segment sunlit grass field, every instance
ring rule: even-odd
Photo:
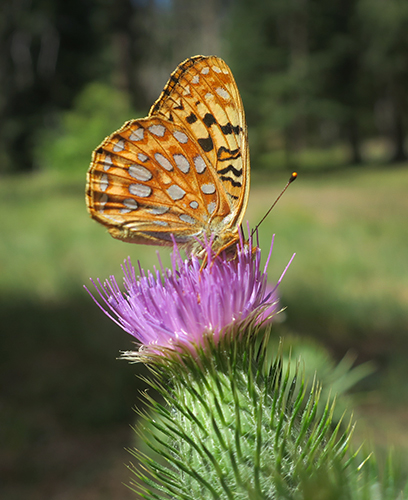
[[[397,341],[405,342],[408,334],[408,168],[401,166],[348,169],[331,174],[307,175],[302,173],[259,229],[261,248],[267,253],[272,234],[276,234],[273,257],[270,267],[270,279],[275,281],[293,253],[297,254],[281,286],[282,302],[289,307],[286,312],[288,326],[327,340],[332,346],[351,344],[365,350],[367,356],[385,351]],[[86,211],[84,199],[84,176],[70,177],[53,172],[1,179],[0,200],[2,217],[0,221],[0,295],[5,301],[27,299],[56,302],[74,296],[89,300],[81,287],[91,277],[105,278],[111,274],[120,275],[120,263],[129,255],[148,269],[157,263],[156,247],[126,244],[111,238],[105,229],[90,219]],[[286,175],[254,172],[250,199],[246,216],[252,227],[259,221],[286,181]],[[162,248],[161,253],[168,263],[168,251]]]
[[[299,176],[299,180],[294,184],[261,231],[262,243],[266,244],[268,232],[276,232],[276,238],[274,267],[293,249],[298,254],[284,281],[282,293],[290,307],[287,313],[291,324],[303,331],[318,335],[323,339],[328,338],[332,345],[343,344],[357,345],[368,354],[387,350],[387,343],[397,339],[405,343],[408,335],[408,261],[407,257],[408,241],[408,170],[400,168],[352,169],[323,176]],[[250,213],[252,220],[257,220],[264,210],[264,201],[276,183],[260,188],[255,182]]]
[[[103,279],[114,273],[121,281],[120,265],[127,256],[149,268],[157,263],[156,248],[122,243],[111,238],[105,229],[89,218],[84,201],[85,174],[42,173],[0,179],[0,310],[2,325],[1,349],[6,355],[2,362],[3,397],[0,436],[4,443],[5,462],[19,468],[24,456],[26,483],[20,480],[10,483],[16,498],[45,498],[44,489],[56,480],[75,497],[77,491],[82,490],[83,472],[97,457],[104,456],[104,463],[95,462],[95,470],[85,476],[89,482],[93,476],[103,488],[106,471],[122,471],[111,480],[114,485],[127,480],[126,472],[116,465],[130,460],[125,451],[118,455],[117,449],[130,445],[131,435],[126,430],[134,418],[131,408],[137,399],[137,380],[134,375],[141,370],[117,361],[118,350],[133,347],[127,335],[112,323],[97,309],[83,287],[91,277]],[[374,360],[377,371],[360,406],[381,444],[408,442],[403,422],[408,399],[406,356],[408,345],[408,164],[395,167],[373,165],[328,172],[302,172],[259,229],[260,244],[265,259],[274,233],[275,241],[269,272],[271,283],[277,280],[293,253],[297,255],[285,276],[280,289],[282,306],[287,306],[280,323],[271,331],[278,336],[319,340],[339,360],[351,348],[359,361]],[[251,194],[246,216],[252,228],[259,221],[287,181],[288,174],[255,171],[252,176]],[[67,446],[72,448],[72,456],[55,460],[49,450],[52,442],[57,456],[63,457]],[[169,263],[169,250],[161,249],[163,262]],[[83,448],[89,450],[89,455],[78,455]]]

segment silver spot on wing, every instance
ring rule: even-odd
[[[154,135],[158,136],[159,137],[163,137],[165,133],[166,129],[163,125],[159,124],[154,124],[149,127],[149,131]]]
[[[153,177],[150,171],[146,168],[142,166],[137,164],[134,164],[129,166],[129,175],[136,179],[140,181],[145,181],[143,182],[149,181]]]
[[[216,189],[214,184],[212,183],[208,183],[210,184],[203,184],[201,187],[201,191],[205,194],[214,194]]]
[[[174,201],[182,199],[186,193],[182,188],[175,184],[172,184],[167,190],[167,192],[169,195]]]
[[[151,195],[152,191],[152,190],[149,186],[141,184],[131,184],[129,187],[129,193],[133,195],[139,197],[147,197]]]
[[[192,225],[196,224],[196,220],[194,218],[187,214],[180,214],[179,217],[180,221],[181,219],[182,221]]]
[[[137,209],[138,207],[137,201],[132,198],[128,198],[122,201],[125,208],[123,208],[119,211],[124,214],[125,214]]]
[[[176,164],[179,169],[184,173],[188,173],[190,169],[190,165],[187,159],[184,155],[180,154],[174,154],[173,157]]]
[[[108,176],[107,174],[103,174],[101,177],[99,182],[101,191],[105,192],[109,185]]]
[[[177,130],[173,133],[173,135],[179,143],[186,144],[188,141],[188,137],[184,132]]]
[[[124,150],[125,146],[125,141],[123,139],[119,139],[114,145],[113,147],[113,151],[116,152],[120,152]]]
[[[139,141],[143,139],[144,137],[144,129],[140,127],[134,130],[133,130],[129,137],[130,140],[133,141]]]
[[[200,174],[204,172],[206,168],[206,166],[205,162],[202,157],[198,155],[194,158],[193,159],[195,168],[197,172],[198,173]]]
[[[165,156],[160,153],[155,153],[154,158],[155,156],[156,161],[166,170],[168,171],[172,171],[173,170],[173,166],[170,162]]]

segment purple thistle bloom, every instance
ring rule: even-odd
[[[259,323],[267,321],[278,312],[279,302],[276,290],[293,258],[285,269],[277,283],[271,290],[267,283],[267,267],[272,253],[273,239],[264,269],[260,268],[261,252],[259,248],[253,248],[251,242],[244,244],[242,237],[237,249],[236,259],[230,260],[224,255],[213,256],[210,240],[205,246],[207,265],[201,269],[201,261],[195,256],[183,261],[176,244],[172,255],[172,268],[164,270],[160,261],[161,271],[154,267],[154,273],[145,271],[139,266],[140,276],[136,276],[136,272],[128,257],[123,266],[125,293],[120,290],[116,280],[112,275],[103,285],[98,278],[97,284],[91,279],[105,305],[100,305],[88,290],[94,300],[111,319],[140,342],[145,351],[159,353],[167,349],[180,350],[176,347],[187,347],[191,352],[195,352],[196,347],[202,345],[205,337],[210,334],[215,343],[227,332],[251,322]]]

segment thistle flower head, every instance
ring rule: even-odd
[[[160,353],[164,351],[186,349],[193,353],[210,336],[215,345],[225,333],[233,332],[246,324],[265,322],[278,312],[279,303],[276,290],[284,274],[272,289],[267,284],[267,268],[271,255],[273,239],[265,267],[261,270],[261,250],[252,246],[251,241],[246,245],[241,237],[235,260],[230,260],[224,255],[214,256],[211,249],[211,241],[206,243],[205,250],[207,265],[202,268],[200,260],[194,256],[184,261],[176,245],[174,245],[171,269],[164,269],[160,262],[160,269],[154,268],[153,272],[143,270],[139,263],[139,276],[128,258],[122,266],[124,274],[124,293],[120,289],[113,275],[102,284],[99,280],[93,282],[104,305],[98,304],[111,319],[127,332],[134,336],[141,345],[144,352]]]

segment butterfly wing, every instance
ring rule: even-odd
[[[112,236],[129,242],[162,245],[172,244],[171,233],[175,238],[177,243],[188,245],[189,241],[200,235],[207,226],[213,213],[217,211],[228,213],[229,207],[220,190],[220,182],[194,138],[190,137],[187,131],[169,121],[156,117],[129,121],[119,130],[107,138],[94,153],[92,165],[88,175],[87,203],[92,216],[107,227]]]
[[[235,81],[230,69],[222,59],[214,56],[196,56],[181,63],[171,76],[160,97],[152,107],[148,116],[160,116],[191,130],[209,163],[214,166],[228,200],[232,217],[230,221],[231,227],[241,224],[248,201],[250,177],[249,156],[246,121],[242,101]]]
[[[242,219],[247,202],[249,187],[249,169],[245,119],[241,100],[231,72],[220,58],[197,56],[182,63],[171,76],[160,97],[152,107],[147,118],[131,121],[107,138],[94,152],[87,179],[87,206],[92,217],[106,226],[113,237],[129,242],[162,245],[172,245],[172,234],[178,243],[194,250],[197,237],[211,233],[219,234],[221,241],[236,240],[237,228]]]

